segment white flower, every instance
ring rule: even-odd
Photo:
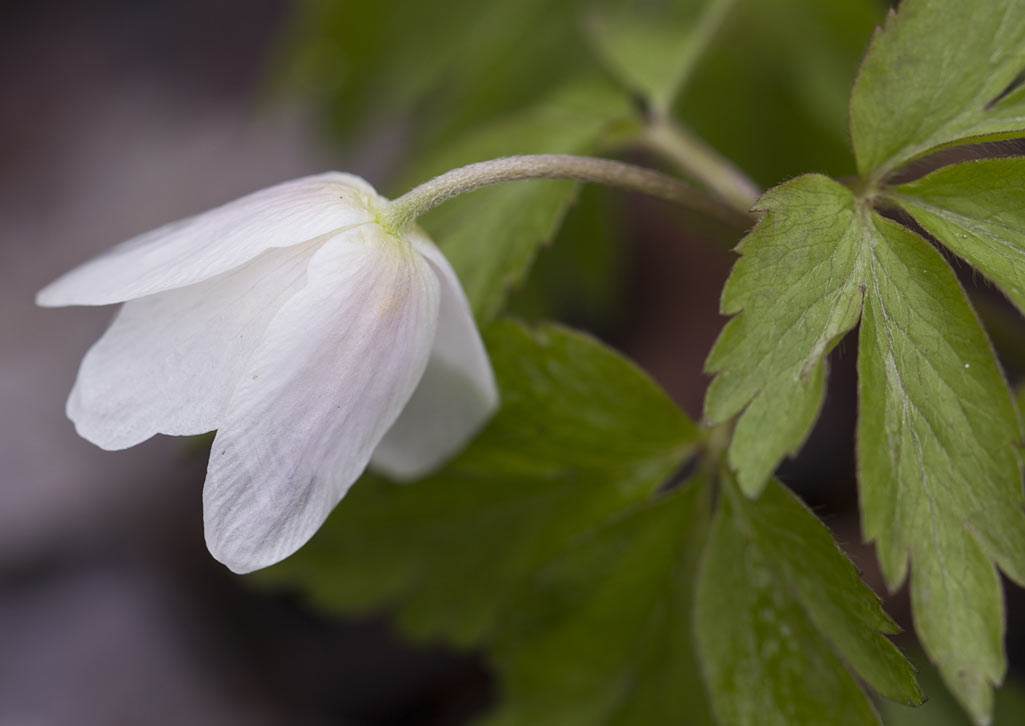
[[[124,304],[109,329],[84,357],[66,408],[80,435],[106,450],[128,448],[157,434],[188,435],[216,430],[204,490],[205,539],[212,554],[235,572],[250,572],[285,558],[306,543],[369,463],[394,478],[415,478],[435,468],[464,445],[495,409],[498,397],[492,371],[459,280],[439,249],[416,227],[397,238],[377,223],[384,201],[366,181],[348,174],[330,173],[290,181],[139,236],[74,269],[38,293],[37,302],[43,306]]]

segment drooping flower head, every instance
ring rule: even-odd
[[[69,272],[40,292],[36,301],[43,306],[124,304],[107,332],[85,355],[66,408],[80,435],[104,449],[125,449],[158,434],[189,435],[216,430],[204,490],[205,533],[210,552],[235,572],[250,572],[288,557],[312,536],[368,464],[396,479],[416,478],[434,469],[459,450],[493,413],[498,399],[492,370],[457,276],[435,245],[416,226],[394,233],[379,222],[386,201],[365,181],[349,174],[329,173],[283,183],[135,238]]]

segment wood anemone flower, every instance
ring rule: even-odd
[[[131,239],[64,275],[37,294],[40,306],[124,304],[103,337],[85,354],[66,409],[80,435],[106,450],[126,449],[157,434],[190,435],[216,430],[204,488],[205,536],[210,553],[236,573],[249,572],[277,562],[303,546],[369,464],[392,478],[413,479],[432,471],[460,449],[497,408],[498,396],[491,366],[457,276],[437,247],[415,225],[396,235],[378,221],[386,203],[364,179],[334,172],[289,181]]]

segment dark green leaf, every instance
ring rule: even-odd
[[[614,329],[626,313],[626,296],[630,273],[628,265],[630,241],[626,239],[623,214],[628,207],[621,192],[599,185],[583,185],[581,189],[580,198],[566,217],[553,244],[542,247],[522,287],[511,295],[506,306],[508,315],[531,322],[558,320],[590,330]]]
[[[874,594],[861,582],[855,569],[814,515],[779,484],[772,481],[759,500],[753,501],[725,492],[699,576],[697,603],[698,648],[713,706],[721,722],[736,726],[798,726],[802,724],[877,724],[878,720],[867,698],[844,663],[887,696],[909,704],[922,702],[911,666],[882,633],[896,631]]]
[[[489,724],[645,726],[649,724],[710,724],[694,653],[692,625],[694,575],[707,532],[710,489],[701,479],[651,503],[600,530],[538,573],[528,593],[517,602],[517,614],[498,640],[495,658],[504,683],[499,708]]]
[[[871,31],[884,15],[881,0],[741,0],[729,15],[681,97],[678,115],[698,134],[766,188],[810,170],[838,176],[854,172],[847,129],[849,92]]]

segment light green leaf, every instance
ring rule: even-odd
[[[766,215],[737,248],[741,254],[724,289],[721,306],[723,314],[736,314],[724,329],[708,358],[706,370],[717,374],[706,394],[705,417],[711,424],[721,423],[743,410],[729,452],[729,462],[745,492],[753,496],[760,491],[782,457],[799,449],[817,417],[824,391],[824,356],[857,322],[862,306],[863,234],[857,225],[854,198],[848,190],[822,175],[803,176],[769,191],[755,207]]]
[[[859,173],[880,178],[910,160],[943,146],[991,135],[1025,135],[1025,93],[1002,95],[1025,71],[1025,4],[1018,0],[903,0],[896,14],[890,16],[883,30],[876,35],[864,60],[850,99],[851,134]]]
[[[719,371],[706,400],[706,418],[723,422],[744,408],[727,456],[744,492],[754,494],[781,454],[798,446],[813,421],[822,393],[819,365],[837,337],[856,323],[864,301],[859,355],[861,398],[858,445],[864,536],[876,542],[889,587],[902,584],[910,561],[914,563],[911,588],[916,627],[925,648],[955,692],[981,724],[988,712],[991,688],[1003,675],[1001,592],[994,562],[1018,582],[1025,580],[1025,521],[1019,459],[1021,437],[1017,414],[991,348],[951,269],[931,246],[915,234],[867,209],[842,187],[820,177],[802,177],[769,193],[761,204],[769,213],[741,245],[742,255],[724,291],[724,311],[738,314],[727,326],[709,359],[709,369]]]
[[[859,350],[860,404],[858,447],[864,536],[876,540],[882,569],[891,589],[899,586],[912,562],[911,594],[916,630],[926,651],[977,723],[985,723],[991,710],[992,684],[999,683],[1005,670],[1001,589],[994,561],[1017,582],[1025,578],[1025,524],[1019,455],[1021,436],[1017,414],[992,349],[951,269],[929,243],[894,223],[876,216],[871,219],[872,246]]]
[[[897,630],[881,608],[878,598],[861,582],[854,567],[836,545],[827,529],[807,508],[777,482],[771,482],[757,502],[725,491],[699,574],[696,618],[698,651],[715,713],[721,722],[733,726],[797,726],[823,723],[825,713],[830,724],[878,724],[871,704],[844,663],[885,696],[910,704],[922,701],[911,666],[882,633]]]
[[[951,250],[969,262],[998,286],[1020,310],[1025,311],[1025,157],[1008,157],[967,162],[942,168],[922,178],[895,188],[887,196],[913,215],[916,221]]]
[[[667,114],[677,93],[687,80],[701,54],[709,44],[735,0],[690,0],[653,6],[649,3],[629,2],[593,14],[589,26],[592,41],[610,70],[631,91],[643,99],[659,114]]]
[[[553,238],[577,194],[578,185],[572,182],[543,180],[493,186],[452,200],[424,216],[420,222],[447,255],[463,282],[478,321],[486,322],[499,312],[508,294],[524,277],[540,246]],[[563,89],[558,95],[519,115],[486,128],[449,148],[441,150],[419,166],[408,186],[447,170],[472,162],[516,154],[550,153],[593,154],[611,125],[631,113],[625,102],[602,86],[578,85]]]
[[[710,487],[700,478],[601,529],[540,571],[517,605],[517,615],[503,631],[497,643],[494,658],[503,681],[498,712],[487,722],[494,726],[528,724],[559,726],[647,726],[651,724],[710,724],[694,652],[692,623],[694,576],[709,524]]]
[[[502,394],[502,409],[465,453],[436,476],[411,485],[394,485],[372,478],[359,482],[312,541],[293,557],[261,573],[262,581],[301,588],[317,605],[338,613],[358,613],[387,604],[397,605],[399,623],[407,634],[418,639],[445,639],[458,645],[472,645],[489,636],[513,595],[536,568],[630,504],[646,499],[692,451],[699,435],[694,426],[645,374],[614,352],[589,337],[553,325],[532,332],[515,323],[499,321],[485,335]]]

